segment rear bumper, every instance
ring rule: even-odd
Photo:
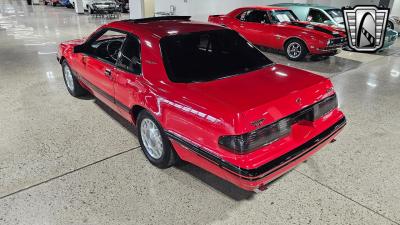
[[[267,184],[291,169],[308,158],[327,144],[331,142],[346,124],[346,119],[344,117],[320,134],[300,146],[285,154],[257,168],[251,169],[244,169],[225,161],[220,158],[201,148],[190,143],[184,139],[171,133],[167,132],[168,137],[170,138],[179,156],[184,160],[192,163],[234,184],[243,189],[251,191],[261,189]]]

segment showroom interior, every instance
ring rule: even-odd
[[[400,24],[400,0],[117,0],[0,0],[0,224],[47,224],[289,224],[400,224],[400,64],[400,42],[398,36]],[[348,46],[349,33],[343,27],[337,26],[326,20],[321,24],[300,19],[296,9],[306,7],[329,11],[359,5],[375,5],[390,9],[381,37],[381,45],[377,51],[364,52]],[[270,11],[268,20],[278,19],[272,31],[265,28],[253,37],[245,32],[259,28],[247,26],[244,18],[254,9]],[[184,46],[203,32],[209,41],[195,57]],[[314,47],[315,39],[331,35],[344,41],[327,50]],[[228,53],[221,50],[222,64],[201,60],[218,51],[217,44],[222,48],[232,44],[237,47]],[[138,46],[139,57],[132,56],[125,69],[121,69],[127,45]],[[278,41],[292,30],[309,41]],[[282,44],[271,47],[251,41],[268,37]],[[196,77],[215,70],[229,72],[214,79]],[[104,43],[108,59],[91,58]],[[251,139],[267,134],[265,142],[246,152],[252,146]],[[107,32],[116,32],[117,45],[111,54],[112,42],[107,42]],[[91,64],[96,61],[116,63],[110,70],[100,71],[100,64]],[[257,69],[228,70],[227,67],[237,68],[245,64],[260,65]],[[294,11],[293,17],[274,16],[278,10]],[[179,76],[192,69],[196,75],[179,81]],[[97,4],[107,4],[114,9],[104,10]],[[238,21],[239,26],[229,25],[226,20]],[[112,75],[118,70],[118,79]],[[302,48],[297,54],[294,47]]]

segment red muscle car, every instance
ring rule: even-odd
[[[288,59],[297,61],[301,60],[308,55],[334,55],[338,53],[338,49],[342,48],[347,42],[345,30],[340,28],[336,28],[326,25],[314,25],[308,22],[300,22],[294,13],[290,9],[279,7],[261,6],[255,7],[247,7],[237,9],[225,15],[213,15],[209,17],[209,22],[219,24],[230,28],[238,32],[254,44],[261,46],[284,51]]]
[[[165,168],[173,165],[180,160],[188,161],[246,190],[262,190],[266,184],[308,158],[322,147],[331,142],[346,123],[344,115],[338,108],[337,98],[329,79],[301,70],[273,63],[255,47],[235,31],[211,24],[191,21],[189,17],[159,17],[143,19],[119,21],[104,25],[84,40],[74,40],[61,43],[59,47],[58,60],[62,66],[66,86],[71,95],[80,96],[90,92],[137,127],[139,140],[144,154],[151,163],[160,168]]]

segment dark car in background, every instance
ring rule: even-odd
[[[116,0],[117,3],[119,7],[119,10],[123,13],[125,13],[129,12],[129,0]]]

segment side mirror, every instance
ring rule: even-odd
[[[73,53],[81,53],[85,52],[86,48],[86,45],[84,44],[80,45],[78,45],[74,47],[73,51],[75,52]]]

